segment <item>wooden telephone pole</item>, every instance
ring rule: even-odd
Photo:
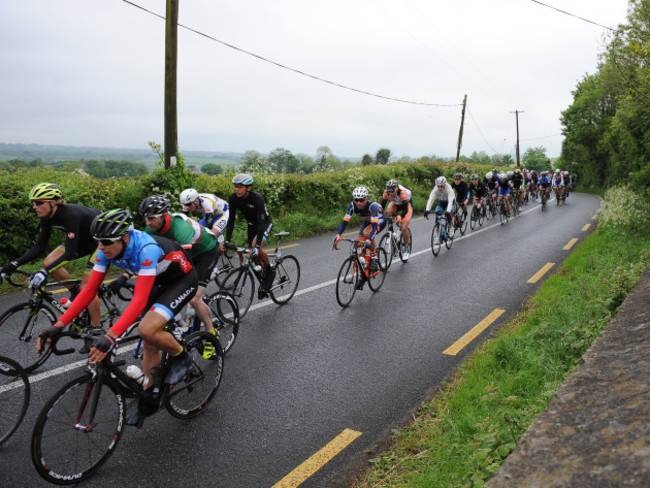
[[[516,137],[517,135],[516,144],[516,168],[520,170],[520,155],[519,136],[518,115],[520,113],[524,113],[523,111],[515,110],[515,111],[510,113],[515,113],[516,117]]]
[[[171,165],[176,165],[176,157],[178,148],[177,111],[177,32],[179,0],[167,0],[166,5],[165,66],[164,122],[164,168],[168,170]]]
[[[464,96],[462,112],[460,129],[459,132],[457,148],[456,161],[457,163],[459,160],[459,158],[462,142],[463,131],[464,125],[465,112],[466,108],[467,97],[466,93]]]

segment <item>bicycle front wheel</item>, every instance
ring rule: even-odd
[[[341,307],[345,308],[351,303],[361,279],[359,265],[359,264],[355,256],[351,256],[345,260],[339,271],[336,284],[336,295],[337,301]]]
[[[300,266],[297,258],[291,255],[287,255],[277,260],[275,267],[275,277],[270,292],[271,299],[277,304],[285,304],[292,298],[296,291],[300,278]]]
[[[207,302],[212,312],[212,325],[217,331],[219,340],[225,354],[232,348],[237,336],[239,327],[239,311],[237,303],[233,296],[229,293],[224,291],[218,291],[207,298]]]
[[[15,432],[23,420],[29,404],[31,393],[29,381],[26,373],[22,367],[15,361],[6,357],[0,357],[0,447]]]
[[[224,353],[219,342],[214,335],[204,331],[198,331],[188,335],[184,340],[186,351],[192,355],[192,363],[188,373],[182,381],[170,388],[165,404],[166,408],[171,415],[177,418],[186,419],[199,415],[211,401],[219,387],[223,372],[224,360]]]
[[[45,347],[44,352],[40,355],[36,353],[36,341],[40,332],[52,326],[56,320],[55,312],[48,306],[43,304],[40,309],[30,302],[25,302],[12,307],[0,316],[0,352],[17,362],[28,373],[33,371],[48,359],[52,351],[49,345]],[[60,348],[64,350],[65,346],[61,344]]]
[[[439,222],[436,222],[432,230],[431,239],[431,246],[432,252],[435,258],[439,254],[441,247],[442,239],[441,230],[441,226]]]
[[[379,242],[379,246],[377,247],[384,249],[386,254],[386,260],[385,267],[386,269],[390,268],[395,251],[391,238],[391,234],[387,232],[382,237]]]
[[[444,240],[446,248],[449,250],[452,246],[454,237],[454,232],[450,231],[451,224],[448,223],[445,228],[446,229],[443,235],[447,234],[446,235],[446,239]]]
[[[252,303],[255,286],[253,275],[248,268],[238,268],[231,271],[224,280],[222,288],[233,296],[237,302],[239,309],[239,317],[240,319],[244,317],[248,311]]]
[[[219,257],[217,261],[217,268],[218,270],[214,278],[215,282],[219,288],[222,288],[225,279],[230,272],[234,269],[235,265],[234,256],[228,255],[228,251],[223,252],[219,252]]]
[[[473,205],[472,210],[470,216],[470,227],[473,231],[479,224],[480,212],[478,207],[475,203],[475,205]]]
[[[40,412],[33,431],[31,445],[32,462],[40,476],[51,483],[62,485],[76,484],[90,476],[104,464],[117,447],[125,424],[125,404],[123,396],[116,385],[109,381],[98,384],[88,373],[69,382],[50,399]],[[94,400],[97,400],[96,409],[93,413]]]
[[[378,269],[373,271],[369,271],[368,283],[369,287],[373,292],[377,292],[381,287],[384,283],[387,269],[382,264],[387,258],[385,255],[385,250],[382,248],[377,248],[378,259],[377,260]]]

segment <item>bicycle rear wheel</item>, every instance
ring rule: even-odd
[[[104,464],[117,447],[125,424],[125,405],[123,396],[116,385],[106,380],[101,384],[96,383],[88,373],[69,382],[50,399],[40,412],[33,431],[31,445],[31,453],[32,461],[39,475],[51,483],[62,485],[76,484],[90,476]],[[90,418],[95,395],[99,395],[94,416]]]
[[[48,359],[52,351],[48,344],[45,348],[41,355],[36,353],[36,341],[39,333],[53,325],[56,320],[56,315],[50,307],[44,304],[39,309],[29,301],[13,306],[0,316],[0,350],[2,354],[17,362],[27,373],[34,371]],[[65,345],[61,343],[60,349],[66,349]]]
[[[270,292],[271,299],[277,304],[285,304],[292,298],[296,291],[300,278],[300,266],[296,257],[288,255],[278,259],[275,264],[275,277]]]
[[[381,287],[385,281],[386,273],[387,269],[381,264],[387,259],[385,250],[382,248],[377,248],[376,253],[377,251],[378,256],[377,263],[379,269],[372,271],[369,270],[369,274],[368,283],[369,287],[373,292],[377,292]]]
[[[248,311],[252,303],[255,286],[253,275],[248,268],[236,268],[229,273],[224,280],[222,289],[232,294],[237,302],[239,309],[239,317],[240,319],[244,317]]]
[[[212,326],[217,329],[219,340],[225,354],[232,348],[237,336],[239,327],[239,311],[237,303],[233,296],[229,293],[224,291],[218,291],[207,298],[207,302],[212,312]]]
[[[400,260],[403,262],[407,262],[408,260],[403,257],[403,253],[406,245],[405,245],[403,237],[403,232],[400,238],[399,253]],[[410,228],[410,227],[407,229],[409,237],[409,245],[408,243],[409,250],[409,254],[412,253],[412,247],[413,241],[412,232]],[[389,270],[386,266],[385,271]]]
[[[476,204],[474,205],[473,205],[469,221],[470,227],[473,231],[479,224],[479,215],[480,215],[478,206]]]
[[[439,254],[442,242],[441,227],[440,223],[436,222],[432,230],[431,239],[431,247],[434,257]]]
[[[458,228],[460,231],[460,235],[464,235],[466,231],[468,223],[467,220],[468,220],[467,215],[464,214],[462,209],[459,205],[457,212],[459,226]]]
[[[394,255],[396,251],[394,248],[391,237],[391,233],[387,232],[381,238],[379,242],[379,246],[377,247],[384,249],[386,254],[386,263],[384,263],[386,269],[390,268]]]
[[[359,265],[356,257],[350,255],[343,263],[338,273],[336,285],[336,295],[337,301],[341,307],[345,308],[351,303],[361,279]]]
[[[22,367],[15,361],[6,357],[0,356],[0,446],[11,437],[18,428],[24,417],[29,404],[31,393],[29,381],[26,373]]]
[[[223,372],[224,360],[224,353],[220,344],[216,337],[206,331],[198,331],[188,335],[184,340],[186,350],[192,355],[192,364],[185,378],[179,383],[170,387],[165,403],[165,407],[172,416],[182,419],[192,418],[200,414],[211,401],[219,387]],[[204,355],[205,346],[210,343],[215,351],[210,355]]]

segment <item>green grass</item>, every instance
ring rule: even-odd
[[[627,294],[650,263],[650,237],[628,233],[618,228],[601,228],[589,236],[553,275],[547,279],[518,315],[505,324],[464,362],[449,382],[441,387],[432,401],[419,407],[412,424],[393,433],[389,448],[372,459],[372,467],[359,478],[356,488],[379,487],[480,487],[493,476],[530,424],[546,406],[559,386],[578,364],[582,356],[595,338],[607,324]]]

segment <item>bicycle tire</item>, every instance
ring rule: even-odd
[[[292,255],[287,255],[277,259],[275,266],[275,277],[269,293],[271,299],[277,304],[285,304],[293,297],[297,289],[300,279],[300,266],[298,260]]]
[[[354,256],[349,256],[343,263],[337,276],[336,289],[336,296],[338,304],[344,308],[350,305],[355,294],[361,278],[359,266],[357,258]]]
[[[255,289],[255,281],[252,273],[246,266],[233,269],[226,277],[222,288],[233,296],[237,302],[239,309],[239,316],[240,320],[246,315],[251,305]]]
[[[28,301],[13,306],[0,316],[0,352],[17,362],[27,373],[31,373],[44,363],[53,352],[48,343],[40,355],[36,353],[36,342],[39,332],[53,325],[57,321],[55,311],[48,305],[44,303],[36,311],[36,305]],[[29,324],[31,315],[34,314],[36,323],[31,326]],[[26,330],[28,327],[32,331]],[[65,348],[62,344],[61,349]]]
[[[239,311],[237,302],[229,292],[223,291],[218,291],[206,298],[213,314],[212,322],[213,327],[217,329],[219,340],[225,354],[231,349],[237,337],[239,328]]]
[[[400,239],[399,252],[399,256],[400,260],[404,263],[405,263],[409,260],[403,257],[403,250],[406,244],[404,243],[403,234],[402,232],[402,235]],[[412,232],[409,226],[407,229],[409,237],[409,253],[412,253],[412,245],[413,243]],[[389,268],[390,267],[386,267],[386,272]]]
[[[499,206],[499,216],[500,224],[503,225],[507,222],[507,207],[504,200],[503,202],[503,199]]]
[[[0,355],[0,446],[10,438],[18,428],[23,420],[29,404],[31,396],[30,384],[25,370],[14,360]]]
[[[383,248],[386,253],[386,263],[384,263],[386,269],[390,268],[395,252],[394,246],[392,242],[391,235],[388,231],[381,238],[379,242],[379,248]]]
[[[431,249],[434,256],[437,257],[440,251],[442,243],[441,226],[439,222],[436,222],[432,230],[431,239]]]
[[[125,425],[125,400],[118,386],[108,379],[108,374],[100,386],[97,407],[92,423],[88,422],[92,401],[98,386],[89,372],[70,381],[51,397],[40,412],[33,430],[31,445],[31,455],[32,461],[39,475],[49,482],[60,485],[76,484],[90,476],[104,464],[116,449]],[[83,425],[89,425],[84,430]]]
[[[455,234],[449,232],[449,228],[452,226],[448,223],[446,225],[446,229],[447,239],[443,242],[445,242],[445,246],[449,251],[451,248],[453,243],[454,237]]]
[[[480,213],[477,207],[477,205],[473,205],[471,214],[470,215],[470,222],[469,222],[471,230],[474,230],[479,225],[479,213]]]
[[[380,289],[383,284],[385,280],[386,274],[387,269],[384,268],[382,264],[382,258],[381,253],[386,254],[385,250],[382,248],[377,248],[376,251],[378,255],[377,262],[379,269],[373,272],[369,271],[368,284],[371,291],[376,292]],[[386,256],[383,256],[384,263],[387,258]]]
[[[223,373],[224,361],[224,352],[219,342],[214,335],[205,331],[196,331],[184,338],[185,349],[192,355],[192,364],[185,378],[179,383],[170,387],[165,403],[165,407],[170,414],[176,418],[185,419],[196,417],[206,408],[218,390]],[[215,350],[210,357],[204,357],[205,344],[209,342]]]

